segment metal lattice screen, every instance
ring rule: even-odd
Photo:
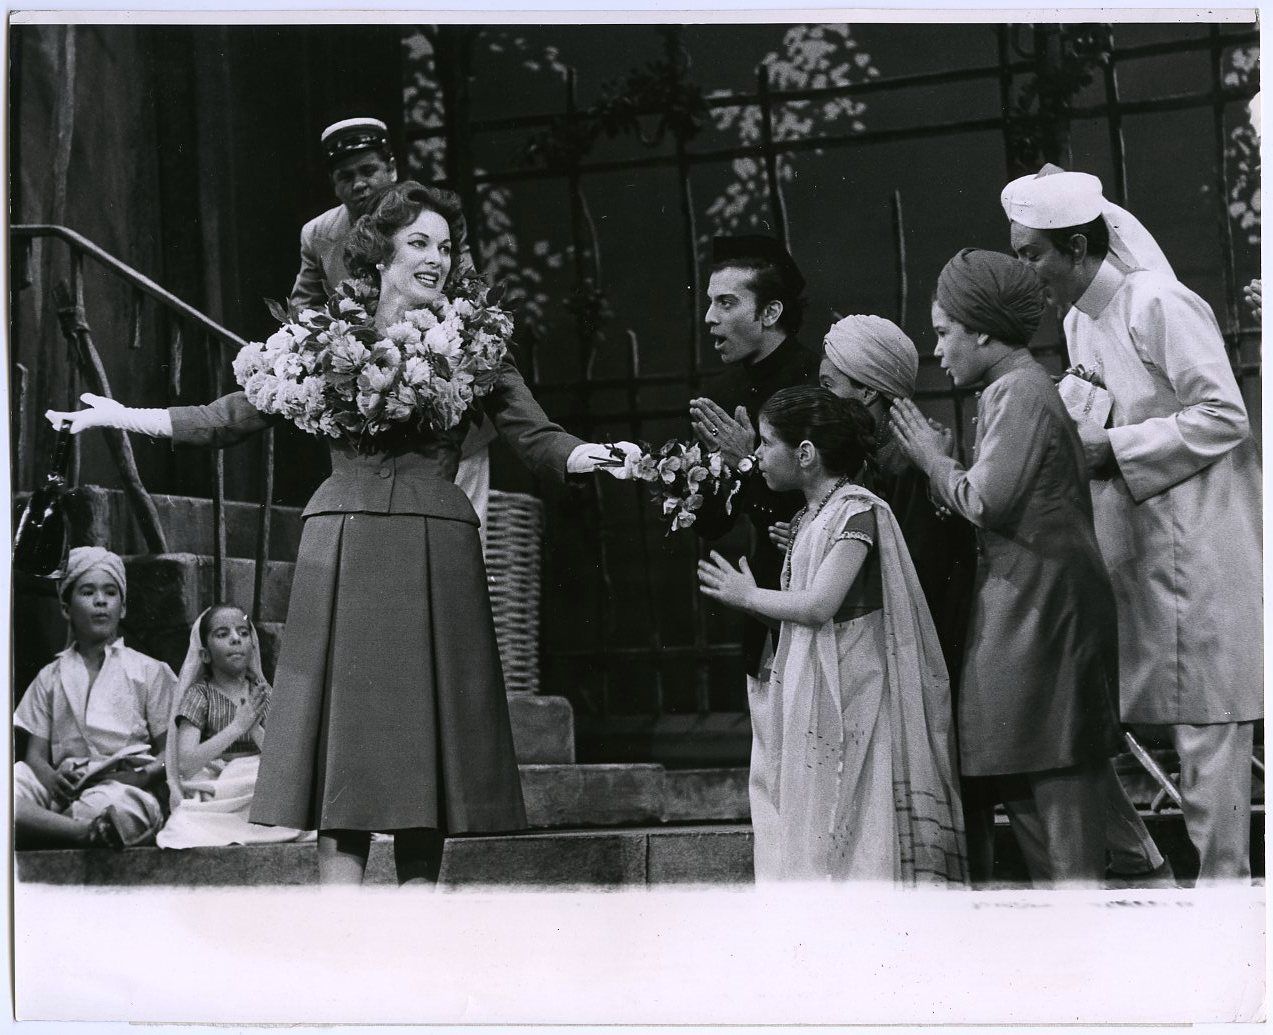
[[[775,26],[416,28],[405,33],[407,121],[412,175],[451,182],[465,197],[482,267],[508,282],[521,309],[522,360],[535,393],[553,417],[584,437],[688,438],[687,403],[716,368],[702,331],[707,244],[713,233],[758,229],[784,237],[808,276],[813,306],[802,339],[813,347],[838,313],[877,312],[895,319],[915,338],[922,358],[919,398],[930,413],[968,433],[971,404],[937,370],[926,321],[930,292],[943,259],[965,244],[1007,249],[1007,231],[997,201],[1002,182],[1047,160],[1099,173],[1110,196],[1136,211],[1157,235],[1181,277],[1214,306],[1258,427],[1260,334],[1240,302],[1242,284],[1258,274],[1258,157],[1245,106],[1258,89],[1258,32],[1251,26]],[[580,716],[710,717],[746,709],[735,618],[706,605],[695,589],[694,562],[700,547],[691,535],[665,540],[657,516],[635,488],[602,481],[581,493],[549,500],[544,625],[544,688],[571,696]],[[1061,366],[1059,327],[1038,349],[1054,370]],[[723,547],[736,554],[746,546],[741,529]]]

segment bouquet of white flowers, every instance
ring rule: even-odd
[[[736,471],[727,464],[719,451],[704,452],[701,445],[682,442],[674,439],[655,450],[642,443],[642,453],[625,456],[620,452],[615,452],[615,462],[625,466],[630,480],[646,482],[668,525],[667,534],[692,526],[697,518],[697,514],[708,497],[725,494],[724,505],[727,513],[731,511],[733,498],[742,484],[739,476],[753,470],[754,462],[751,457],[744,457]]]
[[[478,277],[461,279],[454,296],[405,313],[402,320],[379,332],[368,312],[375,295],[359,282],[347,280],[322,309],[298,309],[266,302],[281,328],[267,340],[246,345],[234,360],[233,370],[249,401],[262,413],[282,415],[305,432],[345,439],[362,449],[374,451],[388,433],[412,429],[444,431],[458,427],[475,400],[493,390],[500,365],[507,353],[513,329],[512,318],[498,304],[503,291],[489,288]]]

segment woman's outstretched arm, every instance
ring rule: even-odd
[[[627,476],[623,467],[607,466],[612,460],[605,445],[586,442],[567,432],[547,416],[511,360],[506,360],[500,369],[497,387],[484,402],[484,407],[499,433],[523,462],[537,475],[562,481],[567,474],[583,474],[602,469],[622,480]],[[614,443],[626,453],[639,452],[639,448],[630,443]]]
[[[88,406],[78,411],[46,411],[46,417],[56,428],[68,422],[74,434],[96,427],[114,428],[172,440],[177,444],[220,447],[230,446],[267,428],[271,421],[253,406],[242,392],[236,392],[205,405],[162,408],[129,408],[115,400],[87,393],[80,397]]]

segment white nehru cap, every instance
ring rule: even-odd
[[[1091,222],[1103,213],[1104,201],[1100,179],[1088,173],[1063,171],[1046,175],[1042,173],[1024,176],[1010,182],[1001,193],[1001,202],[1009,219],[1029,228],[1043,230],[1069,228]]]
[[[1144,269],[1175,277],[1172,267],[1154,238],[1139,220],[1129,212],[1104,198],[1099,178],[1091,174],[1063,170],[1053,164],[1045,164],[1038,173],[1013,180],[1001,191],[1001,203],[1009,220],[1032,229],[1047,230],[1077,227],[1103,216],[1109,230],[1109,255],[1126,271]]]

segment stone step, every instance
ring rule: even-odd
[[[167,663],[178,671],[187,650],[190,628],[201,612],[216,599],[214,563],[210,556],[185,553],[126,556],[125,562],[129,586],[126,632],[131,645]],[[282,623],[286,617],[295,565],[287,561],[268,561],[262,590],[261,615],[263,623]],[[250,612],[253,600],[256,564],[250,559],[227,557],[225,566],[226,586],[224,597]],[[277,651],[275,644],[266,671],[270,676]]]
[[[572,830],[448,839],[439,882],[448,887],[500,884],[552,888],[695,884],[738,884],[752,881],[752,833],[747,825],[702,824],[689,826],[598,831]],[[24,882],[63,885],[116,886],[234,886],[307,885],[316,882],[316,850],[313,843],[172,851],[141,847],[121,853],[105,851],[45,851],[16,853],[17,877]],[[1198,863],[1178,811],[1145,816],[1149,829],[1183,885],[1193,883]],[[1013,887],[1027,884],[1023,863],[1005,820],[996,825],[996,887]],[[367,873],[368,884],[394,884],[392,845],[379,840],[373,843]],[[1252,814],[1253,877],[1264,879],[1264,813],[1261,807]]]
[[[71,490],[69,511],[74,543],[106,546],[122,554],[145,553],[146,547],[123,490],[87,485]],[[169,552],[209,555],[214,552],[213,509],[208,498],[158,494],[152,496],[167,542]],[[233,557],[256,558],[261,504],[226,500],[223,509],[228,555]],[[275,505],[271,510],[269,559],[288,561],[295,559],[300,540],[302,508]]]
[[[500,884],[562,888],[680,883],[735,883],[751,881],[751,838],[749,827],[708,825],[688,828],[579,831],[451,838],[446,843],[439,883],[448,887]],[[139,847],[122,853],[103,851],[44,851],[16,853],[18,879],[25,882],[77,886],[179,886],[196,887],[310,885],[317,879],[316,847],[312,844],[283,844],[172,851]],[[396,884],[391,844],[384,841],[373,842],[366,875],[368,885]]]
[[[520,770],[529,826],[533,829],[583,827],[612,827],[667,823],[748,822],[747,770],[739,768],[704,770],[668,770],[658,764],[522,765]]]

